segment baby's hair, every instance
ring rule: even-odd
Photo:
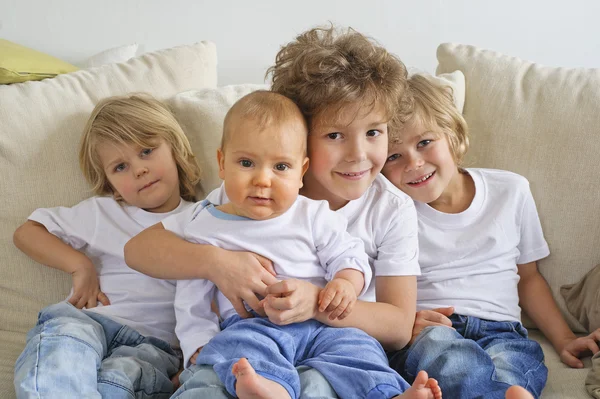
[[[116,144],[131,144],[146,148],[156,148],[158,139],[162,139],[169,144],[178,170],[180,194],[182,198],[191,201],[195,201],[195,186],[200,179],[200,168],[192,151],[188,140],[179,124],[173,115],[165,105],[148,94],[138,94],[110,97],[102,100],[96,105],[89,118],[81,140],[79,156],[80,166],[86,179],[92,187],[94,194],[99,195],[113,195],[113,190],[108,180],[97,151],[98,145],[104,142]]]
[[[268,126],[275,125],[279,126],[285,123],[291,123],[299,126],[293,126],[308,135],[308,130],[305,118],[296,104],[288,98],[280,94],[271,91],[259,90],[246,95],[237,101],[226,114],[224,122],[223,133],[221,144],[221,150],[224,151],[225,147],[239,124],[243,125],[244,121],[251,121],[257,124],[261,130]]]
[[[310,124],[314,116],[326,110],[334,115],[338,113],[339,109],[350,104],[362,103],[369,111],[376,106],[381,106],[389,119],[407,113],[411,108],[410,97],[406,96],[407,86],[407,73],[405,65],[396,57],[372,39],[350,28],[339,31],[331,26],[315,28],[301,34],[293,41],[282,47],[276,57],[275,65],[268,69],[267,76],[272,75],[272,90],[291,98],[298,105]]]
[[[415,74],[408,79],[409,91],[413,98],[413,108],[412,112],[409,116],[410,120],[415,120],[437,132],[444,134],[447,137],[451,151],[455,161],[459,167],[462,165],[465,155],[469,147],[468,126],[460,111],[456,107],[453,97],[452,87],[433,82],[423,75]],[[390,137],[391,141],[398,140],[401,136],[401,127],[398,132],[391,132]]]

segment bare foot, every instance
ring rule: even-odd
[[[237,378],[236,387],[236,394],[241,399],[270,399],[291,398],[286,389],[278,383],[267,379],[256,373],[246,358],[241,358],[232,368],[232,374]]]
[[[530,393],[524,388],[520,386],[514,386],[510,387],[506,392],[505,398],[508,399],[534,399],[534,396]]]
[[[412,386],[403,393],[395,398],[414,399],[442,399],[442,392],[437,381],[432,378],[428,378],[428,374],[423,370],[418,373],[415,379]]]

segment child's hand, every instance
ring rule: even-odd
[[[195,353],[190,357],[190,363],[192,364],[196,364],[196,361],[199,354],[202,349],[202,347],[199,347]]]
[[[565,345],[560,353],[560,358],[562,362],[573,368],[584,368],[583,362],[579,358],[591,352],[592,355],[596,354],[599,350],[598,343],[600,340],[600,328],[586,336],[577,338],[572,340]]]
[[[257,294],[263,297],[267,295],[266,287],[279,281],[275,277],[275,271],[270,260],[251,252],[237,251],[229,251],[220,249],[223,268],[215,268],[210,279],[218,288],[221,292],[231,303],[236,311],[241,317],[246,318],[252,317],[251,313],[246,310],[244,303],[248,304],[251,308],[260,314],[263,310],[259,300]]]
[[[452,323],[449,318],[454,312],[454,307],[447,307],[445,308],[438,308],[430,310],[422,310],[417,312],[416,315],[411,338],[409,345],[413,343],[416,338],[426,326],[445,326],[453,329]]]
[[[181,385],[179,377],[183,370],[183,368],[180,368],[178,372],[170,379],[173,385],[174,390],[177,390],[180,386]]]
[[[108,298],[100,289],[99,282],[95,268],[92,262],[87,263],[80,266],[72,273],[73,293],[69,300],[69,302],[79,309],[86,307],[87,309],[96,307],[98,302],[99,302],[106,306],[111,304]]]
[[[348,280],[341,278],[335,278],[331,280],[319,294],[319,298],[318,303],[320,312],[331,312],[329,316],[329,320],[343,319],[350,314],[357,300],[357,295],[354,285]]]
[[[278,325],[285,325],[304,321],[315,318],[318,306],[317,303],[319,293],[321,289],[317,286],[309,282],[295,279],[287,279],[268,286],[266,290],[267,295],[261,302],[266,314],[270,321]]]

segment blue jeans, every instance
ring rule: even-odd
[[[17,360],[15,367],[14,385],[18,398],[169,398],[173,391],[173,386],[170,379],[178,370],[181,360],[168,343],[153,337],[145,337],[134,330],[97,313],[79,310],[67,302],[62,302],[43,309],[39,315],[37,324],[28,334],[25,349]]]
[[[377,341],[362,331],[354,328],[332,328],[314,320],[283,326],[278,326],[263,318],[242,319],[238,316],[232,316],[222,324],[223,331],[204,346],[197,359],[197,364],[212,365],[218,376],[225,386],[230,395],[235,395],[235,378],[231,371],[233,364],[243,357],[247,358],[258,374],[283,386],[292,398],[299,398],[301,394],[301,383],[296,366],[306,366],[316,369],[325,377],[340,397],[347,398],[390,398],[403,392],[410,386],[395,372],[388,366],[384,351]],[[185,382],[173,397],[191,397],[199,379],[192,376],[184,376]],[[195,368],[189,372],[199,372],[203,368]]]
[[[538,343],[527,338],[527,331],[519,322],[502,322],[490,321],[468,316],[452,315],[450,318],[456,331],[446,327],[426,327],[409,348],[389,354],[390,365],[404,376],[409,381],[413,381],[419,370],[426,370],[430,376],[437,379],[442,389],[444,397],[465,399],[476,398],[504,398],[506,389],[513,385],[519,385],[525,388],[535,397],[539,397],[546,383],[548,371],[544,363],[544,355]]]

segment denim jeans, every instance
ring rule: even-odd
[[[180,377],[181,386],[174,396],[178,399],[232,399],[235,397],[228,393],[224,383],[222,382],[212,366],[204,365],[193,365],[183,371]],[[338,399],[337,395],[329,383],[321,373],[314,369],[304,366],[300,366],[296,368],[299,375],[301,388],[300,399]]]
[[[527,330],[518,322],[499,322],[485,320],[470,316],[452,315],[450,318],[455,329],[441,326],[425,328],[409,348],[389,354],[390,365],[411,382],[420,370],[426,370],[430,377],[436,378],[441,386],[444,397],[465,399],[476,398],[504,398],[505,392],[511,385],[519,385],[525,388],[535,397],[539,397],[546,383],[548,370],[544,364],[544,355],[538,343],[527,338]]]
[[[15,367],[14,385],[18,398],[158,398],[169,398],[173,391],[173,386],[170,379],[178,370],[181,359],[168,343],[153,337],[145,337],[134,330],[97,313],[77,309],[67,302],[62,302],[43,309],[39,315],[37,324],[28,334],[25,349],[17,360]]]
[[[212,365],[230,395],[234,395],[236,378],[231,372],[233,364],[242,357],[246,357],[259,375],[276,382],[283,386],[292,398],[298,398],[302,395],[301,382],[295,366],[307,366],[315,369],[324,375],[340,397],[347,398],[390,398],[403,392],[410,386],[395,372],[388,365],[386,356],[380,344],[361,330],[350,328],[332,328],[314,320],[283,326],[276,325],[264,318],[242,319],[238,316],[232,316],[223,323],[223,331],[204,346],[197,359],[197,364]],[[174,397],[185,391],[192,392],[190,387],[197,378],[191,377],[190,382],[186,381]]]

